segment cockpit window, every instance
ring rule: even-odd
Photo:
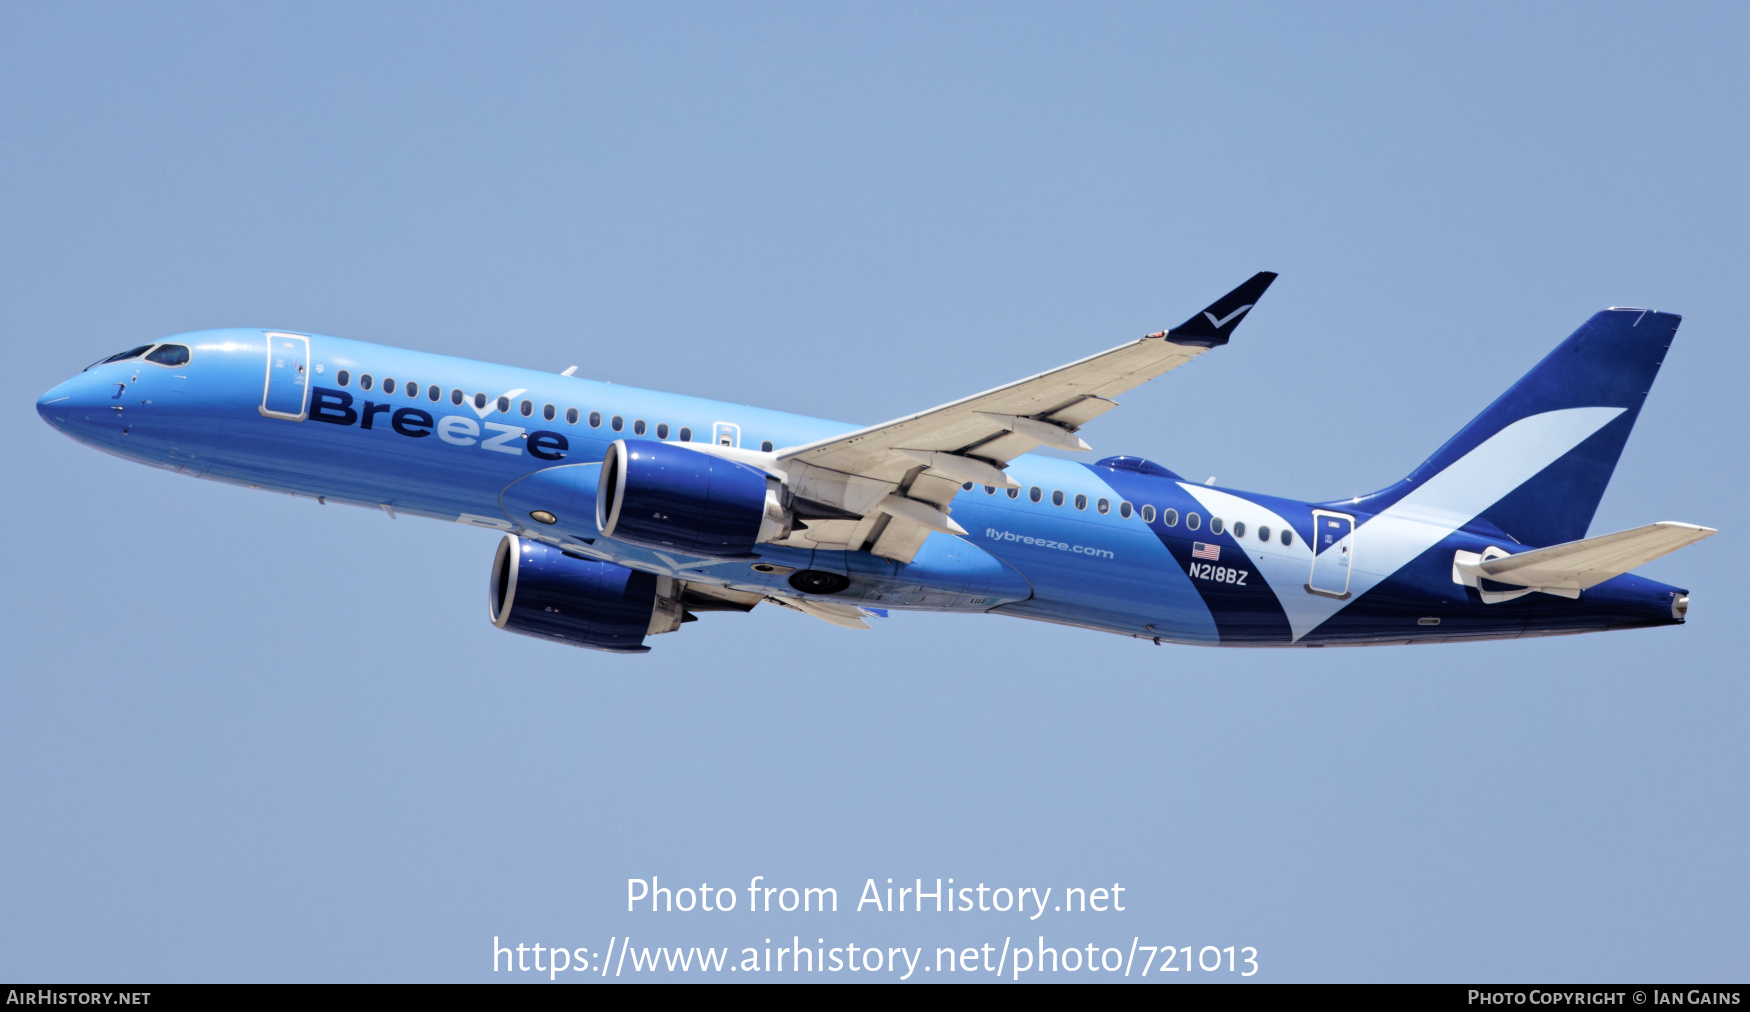
[[[140,356],[152,348],[153,344],[147,344],[122,352],[101,360],[97,364],[104,364],[132,359]]]
[[[185,346],[174,344],[162,344],[145,356],[148,361],[167,366],[179,366],[187,363],[190,358],[190,350]]]

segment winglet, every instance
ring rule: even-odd
[[[1166,333],[1166,340],[1176,344],[1209,348],[1226,344],[1237,325],[1249,312],[1278,275],[1273,272],[1259,272],[1198,314]]]

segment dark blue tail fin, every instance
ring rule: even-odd
[[[1597,313],[1403,481],[1348,506],[1378,514],[1413,493],[1415,509],[1483,521],[1525,545],[1544,546],[1583,538],[1682,317],[1638,309],[1612,309]]]

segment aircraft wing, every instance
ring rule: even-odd
[[[1042,445],[1075,451],[1092,449],[1075,434],[1081,426],[1117,406],[1115,397],[1226,342],[1277,275],[1262,271],[1181,325],[1043,373],[925,411],[831,439],[779,451],[778,460],[798,501],[792,507],[807,526],[791,537],[794,543],[870,552],[899,562],[909,562],[932,530],[965,534],[947,515],[946,505],[966,482],[1016,488],[1002,470],[1013,459]]]
[[[1533,588],[1572,597],[1580,592],[1671,552],[1716,534],[1717,529],[1668,521],[1485,561],[1456,563],[1458,569],[1494,582]]]

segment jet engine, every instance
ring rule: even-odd
[[[610,445],[604,457],[596,500],[597,525],[604,536],[645,547],[713,558],[752,558],[754,544],[786,537],[793,523],[782,503],[782,482],[753,467],[675,444],[646,440],[618,440]]]
[[[521,634],[584,647],[626,653],[648,652],[642,641],[647,634],[673,631],[687,618],[678,600],[659,594],[660,577],[610,563],[576,557],[536,541],[506,535],[497,549],[489,585],[489,616],[496,627]]]
[[[677,631],[683,623],[697,620],[693,612],[725,611],[746,613],[763,599],[760,594],[676,580],[570,554],[541,542],[507,535],[498,545],[489,582],[489,617],[495,626],[521,634],[577,646],[623,653],[645,653],[644,636]]]

